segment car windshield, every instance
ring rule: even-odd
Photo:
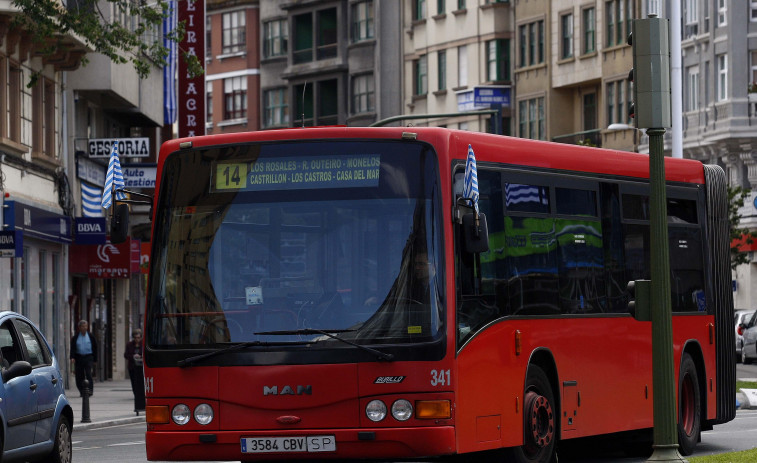
[[[422,143],[331,141],[257,144],[175,152],[166,159],[161,180],[152,258],[147,343],[156,348],[175,346],[183,349],[241,342],[268,342],[267,349],[290,342],[287,348],[309,349],[346,344],[307,329],[338,333],[338,337],[362,344],[427,342],[442,335],[443,311],[440,190],[435,154]]]

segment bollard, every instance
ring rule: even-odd
[[[89,381],[86,379],[84,379],[83,384],[84,385],[82,397],[82,416],[81,423],[91,423],[90,414],[89,400],[90,394]]]

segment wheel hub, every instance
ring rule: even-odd
[[[526,436],[530,440],[529,445],[539,448],[543,448],[549,445],[554,437],[554,414],[550,403],[545,397],[533,391],[529,391],[526,396],[526,405],[525,412],[527,413],[526,420],[527,427]]]

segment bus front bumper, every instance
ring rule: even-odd
[[[228,431],[210,432],[188,431],[184,432],[164,431],[147,431],[146,436],[147,459],[151,461],[168,460],[187,460],[191,461],[212,460],[266,460],[341,459],[370,458],[374,459],[407,458],[447,455],[455,453],[455,432],[452,426],[433,427],[352,429],[334,429],[302,430],[295,432],[267,431]],[[325,439],[327,445],[330,435],[335,439],[334,450],[315,448],[311,451],[292,450],[290,443],[298,444],[318,436]],[[265,445],[281,450],[286,446],[286,451],[266,450]],[[243,438],[247,452],[243,453]],[[252,443],[248,438],[256,439]]]

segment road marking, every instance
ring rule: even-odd
[[[137,441],[133,442],[129,442],[112,444],[111,444],[106,447],[125,446],[136,445],[140,445],[145,444],[145,441]]]
[[[103,447],[99,447],[95,446],[97,447],[72,447],[72,450],[85,450],[96,449],[100,449]]]

